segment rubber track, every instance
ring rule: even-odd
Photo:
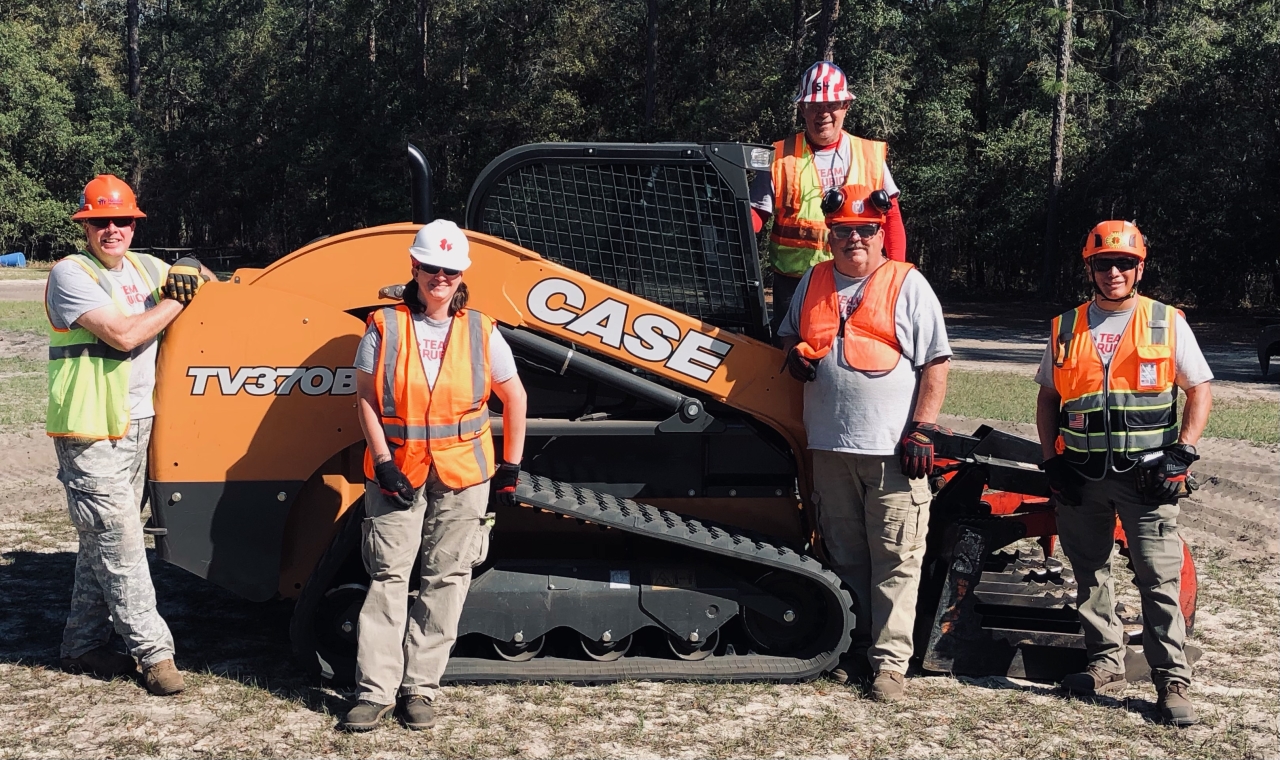
[[[799,658],[759,655],[714,656],[695,662],[649,657],[624,657],[611,663],[540,657],[520,664],[479,658],[452,658],[442,680],[448,682],[486,683],[508,681],[566,681],[578,683],[602,683],[623,680],[770,681],[787,683],[812,679],[834,666],[840,655],[849,648],[854,621],[851,596],[841,585],[838,577],[813,558],[756,537],[748,537],[727,527],[689,518],[637,502],[525,473],[516,489],[516,499],[525,505],[696,550],[747,561],[766,568],[794,573],[820,586],[845,614],[838,641],[832,641],[817,657]]]

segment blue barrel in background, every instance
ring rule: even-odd
[[[13,252],[6,254],[0,255],[0,267],[27,267],[27,262],[24,252]]]

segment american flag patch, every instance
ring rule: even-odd
[[[1078,412],[1068,413],[1068,428],[1074,430],[1085,430],[1085,414]]]

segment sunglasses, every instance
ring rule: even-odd
[[[448,277],[453,277],[461,274],[461,270],[447,268],[422,264],[418,264],[418,269],[423,272],[431,276],[438,275],[442,273]]]
[[[1139,258],[1126,256],[1124,257],[1106,258],[1092,257],[1089,262],[1092,272],[1101,273],[1109,272],[1113,267],[1122,272],[1134,270],[1140,262]]]
[[[834,240],[843,241],[848,239],[855,233],[862,239],[868,239],[875,236],[880,231],[880,225],[873,223],[858,225],[838,225],[831,227],[829,231],[830,235]]]
[[[89,225],[96,229],[104,229],[112,224],[121,229],[132,226],[136,220],[132,218],[91,218],[86,220]]]

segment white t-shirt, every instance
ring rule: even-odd
[[[804,420],[810,449],[885,456],[894,454],[914,408],[920,369],[934,360],[951,355],[941,305],[924,276],[914,268],[904,280],[895,308],[895,333],[902,350],[902,357],[895,368],[886,373],[868,373],[852,369],[844,360],[842,337],[837,336],[831,351],[818,365],[816,379],[804,386]],[[835,282],[843,313],[848,314],[860,304],[867,278],[849,278],[835,270]],[[800,316],[811,273],[811,268],[801,279],[790,307],[778,331],[780,337],[798,337]]]
[[[439,373],[450,325],[451,319],[439,321],[430,319],[420,313],[412,316],[413,329],[429,387],[433,388]],[[489,343],[491,383],[505,383],[517,374],[514,357],[509,346],[495,325],[490,335]],[[358,370],[372,374],[375,370],[381,338],[376,329],[370,324],[363,336],[358,348],[355,365]]]
[[[46,301],[53,325],[60,330],[78,327],[77,320],[87,312],[106,306],[118,307],[108,294],[77,262],[64,259],[54,266],[49,275]],[[152,338],[131,351],[128,400],[131,420],[154,417],[153,397],[158,339]],[[112,278],[123,290],[131,315],[141,314],[157,305],[140,274],[127,258],[120,270],[108,270],[106,275]],[[161,277],[165,277],[166,267],[161,266]]]
[[[1212,380],[1213,375],[1185,318],[1175,312],[1175,382],[1178,387],[1184,389]],[[1089,329],[1104,366],[1108,366],[1134,313],[1134,308],[1121,311],[1106,311],[1093,302],[1088,309]],[[1054,340],[1051,336],[1046,346],[1036,377],[1037,383],[1051,389],[1055,388],[1053,377],[1053,354]]]
[[[824,190],[842,186],[847,178],[851,154],[851,146],[847,137],[842,135],[841,139],[833,146],[814,152],[815,167]],[[773,214],[774,191],[771,171],[757,171],[750,189],[752,207],[766,214]],[[899,190],[886,163],[883,167],[884,190],[892,197],[899,195]]]

